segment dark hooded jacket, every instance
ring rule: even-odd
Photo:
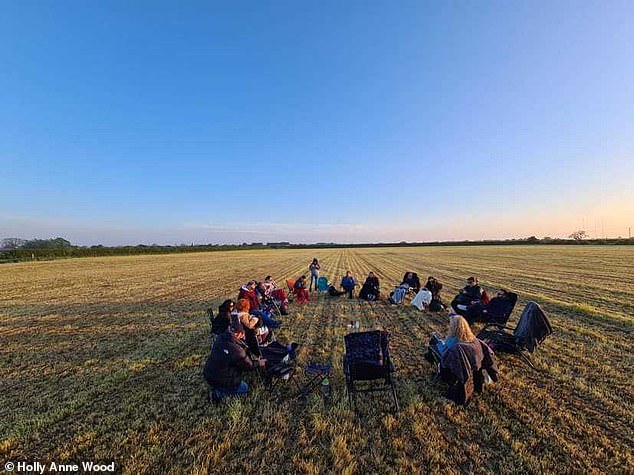
[[[358,298],[364,299],[368,299],[371,294],[374,299],[378,299],[380,294],[380,286],[378,277],[368,277],[362,287]]]
[[[226,331],[229,327],[230,323],[230,314],[228,311],[224,311],[218,313],[212,321],[211,330],[213,334],[220,335]]]
[[[410,273],[413,275],[412,276],[408,278],[408,275],[410,272],[406,272],[403,277],[402,284],[406,284],[413,288],[414,289],[416,293],[420,290],[421,286],[420,280],[417,274],[418,273]]]
[[[484,384],[483,370],[486,370],[493,381],[498,381],[498,369],[494,354],[487,344],[478,339],[471,342],[459,342],[444,353],[441,362],[441,373],[445,381],[450,384],[446,396],[458,404],[465,405],[469,403],[474,391],[481,392]]]
[[[210,354],[206,362],[203,373],[206,380],[210,385],[222,389],[234,390],[238,387],[242,380],[241,375],[242,371],[252,369],[256,366],[246,352],[244,348],[230,331],[224,331],[215,341]]]

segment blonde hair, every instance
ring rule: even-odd
[[[448,338],[452,336],[456,338],[459,342],[473,342],[476,338],[471,329],[467,321],[461,315],[456,315],[451,317],[449,324],[449,329],[447,337]]]

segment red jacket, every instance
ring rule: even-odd
[[[259,299],[255,291],[256,290],[249,290],[246,286],[242,286],[239,292],[238,299],[243,299],[243,298],[248,300],[250,304],[250,310],[259,310],[260,304]]]

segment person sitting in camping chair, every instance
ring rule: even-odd
[[[467,280],[467,285],[456,295],[451,303],[451,306],[456,313],[463,316],[466,316],[468,307],[477,303],[488,303],[488,298],[482,288],[478,284],[476,277],[469,277]]]
[[[260,290],[260,295],[261,303],[270,307],[272,302],[277,306],[281,315],[288,315],[289,311],[289,300],[286,291],[278,286],[276,282],[271,275],[267,275],[262,283],[258,287]]]
[[[379,287],[380,287],[379,280],[373,272],[369,272],[368,276],[365,281],[361,289],[359,294],[359,298],[370,301],[374,301],[379,299],[380,292]]]
[[[234,311],[235,304],[233,300],[229,299],[226,300],[219,306],[217,315],[213,319],[211,325],[211,330],[213,334],[218,335],[222,334],[226,331],[230,324],[231,313]]]
[[[306,287],[306,276],[302,274],[295,282],[293,292],[297,298],[297,303],[306,303],[310,301],[309,293]]]
[[[476,338],[463,317],[462,317],[454,313],[450,315],[447,333],[444,339],[436,333],[432,333],[429,345],[429,349],[432,350],[439,359],[449,349],[459,342],[469,342]],[[463,320],[466,325],[463,324]]]
[[[278,288],[277,284],[271,275],[267,275],[264,280],[261,284],[261,288],[262,288],[266,297],[270,297],[272,294],[272,292]]]
[[[247,353],[242,342],[244,335],[244,330],[237,316],[232,315],[229,327],[215,341],[207,360],[203,371],[204,377],[208,384],[213,390],[212,398],[216,402],[227,396],[238,396],[248,393],[248,384],[242,380],[242,372],[264,367],[266,363],[265,359],[253,360]]]
[[[466,313],[466,319],[470,325],[477,321],[482,321],[486,323],[500,323],[505,325],[517,301],[517,294],[509,292],[505,289],[500,289],[495,296],[486,304],[478,302],[468,307]]]
[[[256,291],[258,284],[255,280],[251,280],[241,287],[238,295],[238,299],[247,299],[249,302],[251,311],[255,312],[259,310],[260,306],[260,300]]]
[[[239,299],[236,304],[236,309],[238,312],[238,317],[248,338],[251,337],[251,332],[257,339],[258,344],[262,344],[269,340],[272,335],[270,330],[272,329],[264,318],[250,313],[250,305],[248,299]],[[268,320],[272,320],[272,324],[280,324],[269,318]],[[246,341],[252,345],[247,337]]]
[[[493,381],[497,381],[498,371],[494,353],[487,344],[475,337],[467,321],[461,315],[453,315],[450,319],[448,336],[444,341],[434,333],[430,342],[430,350],[426,357],[437,364],[438,376],[449,385],[446,396],[458,404],[468,404],[474,391],[481,392],[486,379],[482,370],[486,370],[487,375]]]

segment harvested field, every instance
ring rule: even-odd
[[[127,473],[265,473],[370,473],[435,471],[456,472],[573,472],[634,472],[634,247],[595,246],[506,246],[244,251],[81,259],[0,265],[0,461],[115,461],[117,470]],[[521,296],[510,323],[514,324],[528,299],[542,304],[556,331],[534,355],[535,371],[511,356],[500,355],[501,380],[464,409],[449,402],[431,382],[431,367],[422,358],[431,331],[445,333],[447,314],[427,314],[410,307],[317,296],[306,306],[292,305],[277,339],[300,342],[299,362],[318,361],[334,366],[332,401],[326,406],[317,392],[306,400],[285,398],[287,389],[270,394],[254,383],[249,396],[215,406],[206,403],[201,371],[209,346],[209,328],[204,309],[236,294],[241,282],[271,274],[279,281],[305,272],[312,256],[320,259],[323,274],[336,281],[348,269],[360,280],[372,269],[380,278],[384,296],[408,269],[444,282],[443,299],[449,301],[468,275],[477,275],[485,289],[510,288]],[[390,412],[387,396],[368,395],[357,419],[348,406],[341,366],[343,338],[350,320],[360,320],[363,328],[385,327],[392,332],[392,348],[402,412],[396,416]]]

